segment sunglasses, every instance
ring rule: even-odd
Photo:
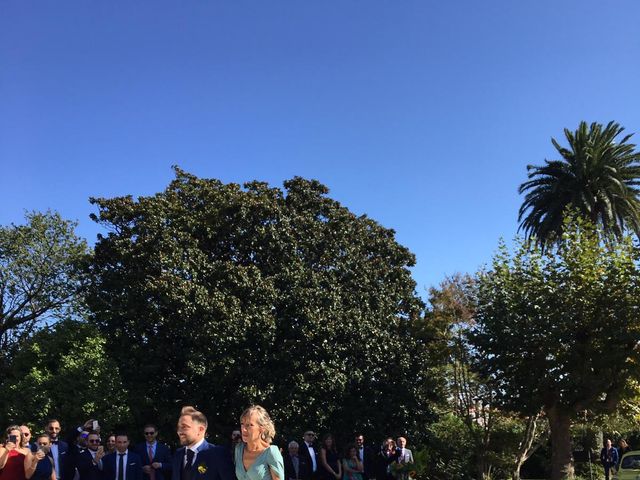
[[[89,440],[88,443],[93,444],[99,444],[100,442],[100,440]]]
[[[144,432],[144,435],[148,436],[149,435],[153,435],[157,432],[153,432],[154,431],[150,432]]]

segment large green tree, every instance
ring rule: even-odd
[[[289,434],[307,428],[330,429],[350,435],[355,428],[371,434],[421,432],[439,385],[429,370],[433,363],[412,329],[424,310],[409,271],[415,256],[394,240],[394,233],[365,216],[357,216],[327,196],[328,189],[319,183],[297,177],[284,183],[284,191],[256,181],[242,186],[196,177],[176,168],[176,177],[166,190],[151,197],[92,199],[100,212],[93,218],[111,232],[98,238],[91,270],[92,280],[88,301],[94,321],[108,338],[109,351],[119,360],[132,400],[131,408],[138,420],[153,419],[170,425],[182,403],[195,403],[209,414],[214,433],[231,427],[244,407],[257,401],[271,410],[282,433]]]
[[[594,122],[589,126],[583,120],[575,132],[563,130],[569,147],[563,147],[553,138],[552,143],[561,156],[560,160],[546,160],[543,166],[527,165],[529,180],[520,185],[519,192],[526,195],[519,212],[520,227],[528,237],[534,237],[542,244],[559,240],[562,233],[564,214],[569,207],[620,239],[627,228],[636,233],[640,233],[640,202],[638,198],[640,179],[640,152],[635,150],[636,146],[628,141],[632,135],[620,136],[625,129],[613,121],[604,126]]]
[[[127,395],[123,387],[117,364],[106,352],[106,340],[95,327],[84,322],[73,320],[62,320],[52,326],[43,328],[27,340],[12,358],[11,369],[0,391],[0,409],[5,416],[3,426],[10,422],[29,423],[41,429],[46,419],[52,417],[59,418],[65,426],[81,425],[89,418],[99,418],[103,427],[110,427],[130,421]]]
[[[480,276],[478,303],[473,341],[479,356],[481,373],[496,382],[494,403],[530,416],[543,408],[550,423],[552,450],[552,479],[557,480],[573,475],[570,435],[570,427],[577,414],[588,410],[594,414],[612,411],[620,401],[635,392],[633,381],[640,378],[640,352],[637,347],[640,340],[640,273],[638,269],[638,253],[628,238],[618,243],[603,241],[596,227],[577,216],[571,217],[565,224],[562,241],[557,247],[542,254],[539,249],[523,243],[512,256],[504,246],[494,260],[491,270]]]
[[[6,368],[17,346],[31,335],[38,326],[71,314],[78,299],[78,292],[82,282],[82,265],[88,253],[86,242],[75,235],[75,223],[63,219],[57,212],[32,212],[26,214],[26,224],[19,225],[0,226],[0,379],[4,376]]]
[[[489,377],[481,376],[475,369],[474,347],[469,343],[468,335],[474,325],[478,299],[476,278],[469,275],[456,274],[443,280],[440,285],[429,290],[429,301],[431,308],[428,315],[432,324],[445,332],[448,357],[446,373],[449,404],[449,411],[455,414],[466,430],[465,447],[468,451],[466,460],[473,463],[475,470],[475,478],[482,479],[504,476],[519,480],[521,466],[547,439],[546,421],[540,418],[539,411],[532,415],[519,415],[503,408],[498,409],[492,400],[495,396],[495,386]],[[445,414],[444,423],[449,424]]]

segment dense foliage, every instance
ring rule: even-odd
[[[477,367],[478,358],[474,353],[474,346],[469,343],[469,332],[474,328],[478,299],[478,283],[475,277],[460,274],[444,279],[438,288],[430,288],[429,301],[432,309],[427,313],[431,323],[445,332],[447,355],[448,360],[445,371],[447,382],[447,408],[437,423],[429,429],[442,430],[442,424],[456,432],[455,425],[461,426],[464,430],[465,462],[458,458],[457,462],[475,478],[481,479],[509,477],[513,480],[518,480],[521,466],[547,439],[547,422],[537,412],[531,415],[522,415],[496,405],[493,400],[496,395],[494,382],[490,378],[479,373]],[[434,463],[434,474],[439,478],[446,478],[446,472],[439,472],[438,464]],[[459,473],[458,478],[465,476]]]
[[[496,404],[526,414],[532,414],[543,408],[550,421],[552,445],[552,478],[557,479],[572,474],[571,460],[570,425],[576,414],[585,410],[596,413],[612,411],[620,401],[635,391],[632,380],[640,378],[640,352],[636,349],[640,338],[638,314],[640,307],[640,273],[637,268],[638,252],[628,240],[618,243],[603,241],[593,224],[571,215],[565,223],[562,243],[544,255],[534,246],[523,243],[512,257],[504,246],[495,259],[491,270],[480,277],[479,297],[473,341],[479,353],[482,374],[496,380]]]
[[[100,418],[104,427],[111,427],[131,421],[128,408],[128,398],[122,386],[118,363],[107,355],[105,338],[92,326],[86,323],[67,319],[41,330],[28,340],[12,359],[10,372],[0,392],[0,405],[6,421],[28,422],[40,431],[47,418],[59,418],[66,427],[83,424],[87,418]]]
[[[96,242],[88,301],[94,322],[107,338],[109,351],[122,361],[121,371],[132,401],[131,411],[139,422],[149,418],[172,424],[179,404],[194,403],[210,414],[214,433],[231,428],[244,407],[256,401],[269,408],[283,433],[298,432],[309,427],[351,434],[354,428],[362,430],[371,437],[410,431],[418,439],[440,386],[431,369],[435,367],[424,341],[411,334],[423,308],[410,273],[415,257],[395,241],[393,232],[365,216],[358,217],[327,196],[327,188],[317,182],[296,178],[286,182],[284,191],[256,181],[242,186],[196,177],[176,169],[176,177],[166,190],[152,197],[93,199],[100,212],[93,218],[111,232]]]
[[[26,224],[19,225],[0,226],[0,381],[6,373],[8,363],[19,345],[33,333],[37,326],[63,315],[71,315],[78,298],[77,293],[81,284],[81,269],[82,263],[88,253],[86,242],[74,234],[75,223],[62,219],[59,214],[51,212],[41,213],[26,213]]]

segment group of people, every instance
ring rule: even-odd
[[[128,432],[117,432],[102,439],[99,422],[91,419],[77,429],[75,440],[67,443],[61,439],[61,424],[56,418],[47,421],[43,432],[33,437],[27,425],[12,425],[7,428],[4,441],[0,446],[0,480],[373,480],[406,479],[408,475],[402,467],[414,464],[413,456],[404,437],[386,439],[378,452],[366,445],[362,434],[355,434],[354,442],[339,453],[333,434],[325,434],[318,445],[314,431],[306,430],[300,443],[292,439],[285,449],[271,445],[275,435],[275,427],[268,413],[263,407],[255,405],[246,409],[240,417],[240,429],[233,432],[230,447],[213,445],[205,440],[208,424],[205,414],[192,407],[183,407],[176,426],[180,447],[173,454],[168,446],[158,441],[158,430],[154,424],[146,424],[143,431],[145,441],[131,446]]]
[[[600,453],[600,460],[605,472],[605,479],[609,480],[611,472],[619,469],[623,455],[631,450],[631,448],[628,444],[625,439],[619,439],[617,448],[613,446],[611,439],[606,439]]]
[[[286,480],[391,480],[395,478],[407,478],[406,472],[394,469],[394,466],[410,465],[414,463],[412,452],[406,446],[407,442],[405,437],[398,437],[397,442],[390,438],[386,439],[377,451],[365,444],[364,436],[358,432],[354,437],[354,442],[347,445],[343,452],[339,452],[333,435],[329,433],[323,435],[320,443],[316,445],[316,434],[310,430],[304,433],[303,440],[300,444],[294,440],[289,442],[288,450],[284,456],[286,474]]]

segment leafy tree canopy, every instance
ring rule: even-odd
[[[628,238],[620,243],[602,241],[597,228],[577,215],[570,215],[565,222],[562,242],[552,251],[542,254],[537,247],[523,243],[512,257],[503,245],[493,263],[492,269],[480,276],[476,325],[472,338],[479,354],[482,374],[496,381],[497,402],[513,410],[532,415],[542,406],[549,417],[556,461],[554,479],[571,473],[566,467],[570,463],[569,424],[576,413],[586,410],[594,412],[611,411],[620,401],[636,392],[632,381],[640,377],[640,353],[637,348],[640,337],[638,314],[640,307],[640,273],[638,269],[638,250],[633,248]]]
[[[233,427],[241,410],[255,401],[268,407],[284,434],[312,427],[351,434],[351,428],[377,434],[420,430],[438,391],[438,380],[429,373],[433,365],[423,341],[412,336],[412,326],[424,310],[409,271],[415,256],[394,240],[394,233],[365,216],[357,216],[327,196],[328,189],[316,181],[297,178],[284,182],[284,191],[256,181],[241,186],[196,177],[176,168],[176,178],[163,193],[141,198],[91,199],[100,211],[93,218],[111,232],[98,238],[91,270],[92,284],[88,300],[94,321],[107,337],[110,351],[120,360],[129,392],[136,402],[130,406],[140,422],[149,417],[172,425],[180,404],[193,402],[209,414],[214,432]]]
[[[32,212],[26,214],[26,224],[20,225],[0,226],[0,369],[5,366],[8,359],[14,352],[14,347],[31,334],[39,323],[69,314],[77,298],[76,294],[81,284],[81,265],[89,251],[85,241],[77,237],[74,232],[75,223],[62,219],[58,213],[52,212],[39,213]]]
[[[81,425],[89,418],[99,418],[104,427],[110,427],[130,420],[127,404],[127,396],[122,386],[117,364],[107,356],[105,338],[91,325],[73,320],[65,320],[39,331],[27,341],[12,359],[10,373],[0,392],[0,410],[6,413],[5,426],[9,421],[24,422],[33,422],[33,426],[41,429],[47,418],[59,418],[66,426]]]

